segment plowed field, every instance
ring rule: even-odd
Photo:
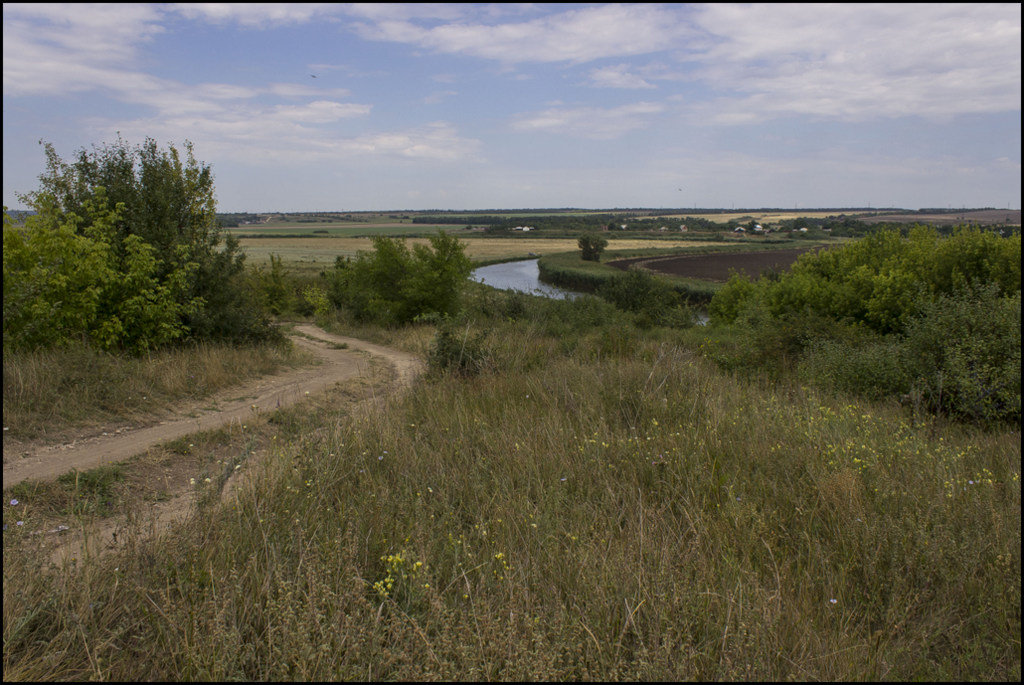
[[[798,248],[800,249],[756,252],[728,253],[677,256],[650,258],[635,258],[608,262],[613,266],[625,270],[634,265],[662,274],[718,282],[726,282],[734,271],[755,278],[767,269],[782,270],[789,268],[800,255],[818,248]]]

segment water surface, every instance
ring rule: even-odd
[[[474,270],[471,275],[472,279],[498,289],[509,290],[516,290],[532,294],[538,294],[557,299],[572,299],[579,294],[540,282],[537,259],[502,263],[481,267]]]

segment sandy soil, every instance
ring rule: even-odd
[[[190,434],[248,420],[259,412],[269,412],[296,403],[312,394],[370,374],[371,357],[390,365],[394,369],[397,389],[408,387],[423,368],[422,362],[411,354],[348,337],[330,334],[315,326],[304,324],[295,327],[294,342],[317,355],[323,363],[315,367],[289,371],[263,377],[223,393],[212,401],[216,409],[186,407],[156,425],[127,429],[114,434],[84,435],[65,444],[22,446],[22,453],[8,455],[5,447],[3,474],[4,489],[26,479],[51,480],[73,469],[84,471],[104,464],[122,461],[164,442]],[[58,563],[122,546],[128,536],[128,522],[116,517],[99,521],[90,529],[72,530],[64,526],[39,532],[52,548],[51,561]],[[153,503],[148,515],[146,535],[154,535],[188,516],[195,500],[195,491],[182,485],[164,501]],[[221,494],[223,498],[239,491],[253,464],[226,481]],[[210,407],[211,399],[202,402],[203,407]],[[162,474],[154,472],[153,478],[161,478]]]

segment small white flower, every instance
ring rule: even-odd
[[[13,499],[10,501],[10,505],[12,506],[16,506],[19,504],[19,500],[15,499]]]
[[[18,526],[22,526],[24,525],[24,521],[20,520],[16,522],[17,527]]]
[[[837,604],[838,599],[832,598],[828,601],[832,604]]]

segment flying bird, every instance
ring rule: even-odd
[[[317,76],[313,74],[310,74],[310,77],[313,78],[317,78]]]

